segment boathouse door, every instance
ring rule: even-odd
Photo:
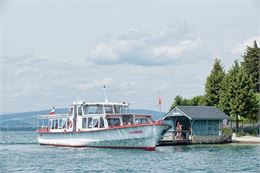
[[[185,116],[179,116],[177,117],[176,117],[174,122],[174,126],[176,133],[175,140],[189,140],[189,138],[191,130],[191,124],[189,118],[188,118]]]

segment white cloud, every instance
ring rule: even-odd
[[[94,49],[90,51],[87,61],[93,62],[93,63],[105,65],[106,64],[130,64],[148,66],[157,66],[171,64],[176,63],[176,61],[183,62],[187,62],[195,59],[202,55],[201,54],[207,51],[201,51],[203,47],[203,44],[200,38],[188,28],[185,24],[181,23],[177,23],[171,27],[163,27],[159,30],[146,32],[131,28],[114,36],[111,40],[106,43],[103,42],[98,44]],[[194,52],[200,52],[195,54]]]

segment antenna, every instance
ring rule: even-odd
[[[104,84],[103,91],[104,89],[105,100],[106,104],[108,101],[106,91],[106,86]]]

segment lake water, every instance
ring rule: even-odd
[[[159,147],[154,151],[135,150],[113,149],[74,148],[66,148],[41,146],[37,144],[37,136],[35,132],[0,132],[0,172],[119,172],[152,172],[156,173],[167,172],[260,172],[260,145],[231,144],[217,145],[198,145],[176,146],[165,146]]]

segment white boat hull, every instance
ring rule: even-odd
[[[38,133],[38,140],[39,144],[45,145],[49,145],[71,147],[97,147],[120,148],[138,148],[150,150],[154,150],[157,144],[162,137],[164,133],[168,130],[169,126],[161,124],[149,124],[145,125],[138,125],[126,127],[111,128],[94,130],[85,131],[69,132],[56,132],[58,133],[50,132],[44,132]]]

